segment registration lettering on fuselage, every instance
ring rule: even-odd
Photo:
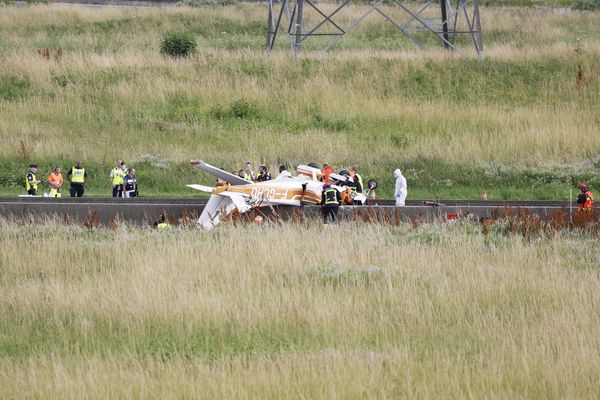
[[[251,192],[251,196],[258,198],[264,198],[268,199],[277,200],[287,199],[288,195],[288,188],[272,187],[262,187],[254,186]]]

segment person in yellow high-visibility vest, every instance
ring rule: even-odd
[[[239,175],[243,178],[251,182],[255,181],[256,179],[256,175],[253,170],[252,167],[252,163],[248,161],[245,166],[243,170],[244,175]]]
[[[350,171],[350,175],[353,181],[352,183],[353,183],[352,187],[359,193],[363,193],[364,189],[365,189],[362,177],[357,171],[357,167],[352,167]]]
[[[26,176],[25,182],[27,193],[31,196],[37,196],[38,185],[43,182],[36,179],[36,175],[38,168],[36,164],[32,164],[29,166],[29,170]]]
[[[124,178],[127,172],[126,164],[121,160],[117,160],[116,166],[111,171],[109,177],[111,184],[113,188],[113,193],[112,197],[123,197],[123,188]]]
[[[171,225],[167,218],[165,214],[161,214],[159,220],[154,223],[155,228],[159,231],[162,231],[169,230],[173,229],[173,225]]]
[[[85,180],[88,176],[87,171],[82,165],[82,161],[77,161],[76,166],[72,167],[67,173],[67,177],[70,181],[70,197],[82,197],[84,193],[84,186]]]

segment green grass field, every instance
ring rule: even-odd
[[[418,228],[349,223],[326,228],[315,222],[261,226],[223,226],[210,234],[193,229],[162,232],[126,227],[91,230],[58,222],[30,225],[0,220],[0,385],[2,398],[550,398],[596,398],[599,389],[600,356],[600,258],[597,235],[563,232],[525,237],[509,234],[506,225],[490,226],[486,234],[478,224],[467,223],[422,225]]]
[[[592,187],[600,187],[600,27],[599,12],[559,12],[551,10],[482,7],[486,59],[481,62],[472,56],[464,58],[447,54],[430,41],[432,52],[420,52],[382,19],[371,17],[328,55],[316,53],[317,42],[307,42],[303,56],[295,60],[285,50],[285,37],[279,43],[279,50],[267,57],[263,51],[266,9],[262,3],[220,7],[127,9],[97,9],[57,6],[5,7],[0,10],[0,193],[21,194],[27,164],[37,161],[45,175],[55,163],[69,168],[76,159],[82,159],[92,174],[88,187],[89,195],[109,195],[107,175],[116,158],[123,158],[138,169],[143,195],[193,195],[183,184],[213,182],[189,168],[189,159],[198,158],[233,171],[249,160],[276,168],[279,163],[329,162],[342,169],[356,164],[365,176],[377,178],[381,184],[380,196],[390,197],[393,189],[392,172],[398,166],[405,171],[413,198],[479,198],[485,189],[492,198],[564,198],[579,180],[589,181]],[[159,43],[165,32],[188,31],[198,40],[198,53],[188,60],[171,60],[159,55]],[[340,18],[347,22],[360,13],[363,6],[353,6]],[[51,49],[52,60],[41,58],[37,50]],[[59,47],[63,55],[59,61],[54,57]],[[578,68],[584,78],[577,84]]]

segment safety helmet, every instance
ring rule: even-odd
[[[586,191],[584,190],[589,190],[589,187],[587,183],[580,183],[579,186],[580,190]]]

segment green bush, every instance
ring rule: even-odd
[[[260,109],[258,105],[251,101],[241,98],[231,104],[230,109],[230,113],[231,117],[241,119],[257,119],[260,113]]]
[[[160,46],[162,54],[174,57],[186,57],[192,54],[196,51],[197,44],[193,35],[183,32],[170,32],[163,39]]]
[[[213,106],[209,112],[210,117],[217,120],[230,119],[242,119],[253,120],[260,119],[264,114],[260,107],[255,102],[242,98],[231,103],[229,106],[225,107],[218,105]]]

